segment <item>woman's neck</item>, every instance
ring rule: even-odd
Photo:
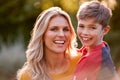
[[[65,68],[66,70],[66,66],[67,67],[69,63],[69,59],[66,57],[64,53],[62,53],[58,54],[60,53],[56,54],[49,53],[45,55],[45,63],[49,72],[52,73],[61,73]]]

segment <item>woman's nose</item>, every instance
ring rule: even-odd
[[[64,36],[64,31],[62,30],[60,30],[58,34],[60,36]]]

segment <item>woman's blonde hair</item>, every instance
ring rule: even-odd
[[[52,18],[55,16],[59,15],[64,17],[68,22],[70,26],[71,36],[70,44],[69,45],[66,51],[69,53],[71,54],[69,55],[73,54],[73,51],[75,47],[74,47],[76,43],[76,35],[72,24],[69,16],[65,11],[61,10],[61,8],[57,7],[52,7],[44,11],[37,17],[33,30],[31,37],[30,44],[29,42],[28,48],[26,52],[27,61],[26,62],[22,69],[19,70],[18,73],[17,77],[21,77],[20,76],[23,72],[27,71],[31,74],[32,78],[32,80],[49,80],[51,79],[47,71],[46,72],[46,68],[44,58],[44,46],[43,37],[46,30],[48,26],[49,22],[51,19]]]

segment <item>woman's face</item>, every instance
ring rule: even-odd
[[[44,35],[44,41],[45,45],[44,49],[45,47],[45,52],[50,53],[50,52],[53,53],[64,53],[68,47],[68,46],[70,42],[70,37],[71,39],[70,35],[71,35],[70,31],[70,27],[68,21],[62,16],[56,16],[54,17],[50,20],[50,21],[47,29]]]

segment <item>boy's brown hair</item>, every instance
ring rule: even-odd
[[[79,19],[84,19],[82,20],[86,19],[95,18],[95,21],[102,25],[103,27],[103,28],[107,26],[109,23],[111,16],[112,18],[112,13],[111,9],[110,9],[98,1],[89,1],[91,2],[86,2],[81,5],[77,13],[77,17],[79,21]]]

